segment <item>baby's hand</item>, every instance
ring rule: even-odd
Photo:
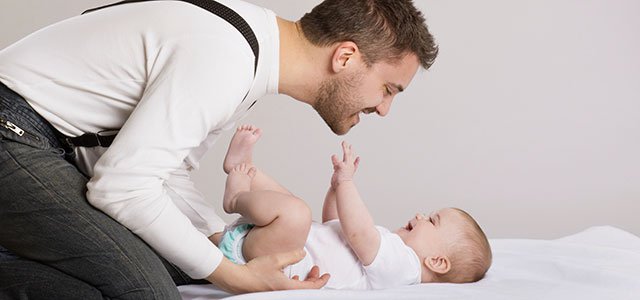
[[[351,145],[343,141],[342,144],[343,155],[343,159],[340,161],[336,155],[332,155],[331,159],[334,167],[334,172],[331,181],[331,185],[335,187],[339,183],[343,181],[348,181],[352,180],[353,176],[356,171],[358,167],[360,158],[354,156]]]

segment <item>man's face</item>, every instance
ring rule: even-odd
[[[370,68],[366,68],[363,62],[356,62],[354,68],[338,74],[331,78],[324,80],[319,88],[314,108],[336,135],[344,135],[360,121],[359,113],[369,114],[374,112],[381,116],[387,115],[395,96],[406,88],[417,71],[420,63],[414,54],[408,54],[401,60],[393,64],[385,62],[374,63]]]

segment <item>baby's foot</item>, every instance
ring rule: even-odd
[[[234,213],[236,209],[236,202],[238,194],[242,192],[246,192],[250,191],[251,182],[256,173],[256,169],[250,165],[242,163],[231,169],[227,178],[223,200],[223,208],[226,213]]]
[[[262,133],[261,129],[252,125],[242,125],[239,126],[230,143],[223,165],[223,170],[227,173],[237,165],[243,163],[252,164],[252,151],[254,145],[260,137]]]

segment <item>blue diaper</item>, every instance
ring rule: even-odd
[[[226,257],[231,261],[236,264],[246,264],[246,261],[242,253],[242,248],[245,238],[248,233],[254,226],[253,224],[243,223],[239,223],[237,221],[226,227],[221,240],[218,247],[224,255]]]
[[[242,248],[246,237],[249,232],[255,225],[249,223],[249,220],[243,217],[241,217],[225,227],[221,240],[218,247],[226,258],[236,264],[246,264],[247,262],[243,255]],[[290,278],[297,274],[302,279],[306,278],[307,274],[314,265],[313,260],[308,253],[301,261],[293,265],[288,266],[283,269],[284,274]],[[308,252],[306,247],[303,249]]]

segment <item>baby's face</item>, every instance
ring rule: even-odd
[[[417,254],[422,259],[436,253],[443,253],[449,245],[448,241],[457,235],[455,234],[460,231],[464,223],[463,216],[456,210],[449,208],[444,208],[427,215],[420,213],[408,221],[407,225],[396,230],[395,233],[399,235],[406,245],[412,248]]]

